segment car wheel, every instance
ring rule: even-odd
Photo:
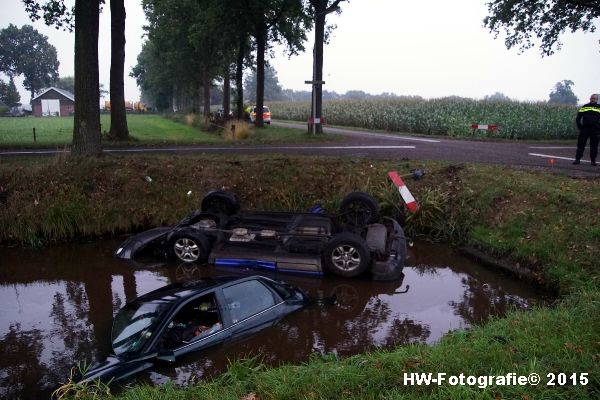
[[[337,275],[344,277],[355,277],[364,273],[369,266],[371,261],[370,253],[367,246],[366,242],[359,236],[349,232],[344,232],[334,236],[326,245],[323,252],[323,261],[327,270]]]
[[[216,190],[207,194],[202,201],[201,206],[201,210],[204,212],[219,214],[223,214],[229,216],[238,212],[240,208],[239,203],[235,195],[229,192],[221,190]]]
[[[173,234],[169,241],[169,248],[172,256],[177,260],[188,263],[193,262],[203,263],[207,261],[210,249],[210,243],[207,237],[201,233],[199,233],[187,230],[183,230]]]
[[[376,222],[379,216],[379,206],[376,200],[372,196],[367,193],[361,192],[353,192],[344,197],[340,206],[340,218],[342,222],[352,227],[361,227]]]

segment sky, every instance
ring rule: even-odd
[[[487,14],[486,0],[430,0],[426,2],[389,0],[353,0],[341,3],[342,14],[329,14],[327,21],[337,26],[324,52],[324,89],[341,93],[351,90],[360,90],[374,94],[390,92],[400,95],[417,95],[427,98],[434,98],[455,95],[479,99],[499,91],[515,100],[530,101],[546,100],[557,82],[568,79],[574,82],[573,90],[580,103],[586,103],[590,94],[600,92],[600,33],[566,33],[562,35],[563,48],[551,56],[542,57],[537,46],[520,54],[518,48],[506,49],[502,38],[495,39],[493,34],[483,27],[483,20]],[[31,23],[20,0],[0,0],[4,12],[0,14],[0,29],[7,27],[10,22],[17,25],[29,24],[48,37],[49,42],[57,48],[60,65],[59,72],[61,76],[73,75],[73,34],[47,27],[41,22]],[[270,62],[277,72],[280,84],[286,89],[310,90],[304,81],[312,79],[312,61],[313,33],[309,32],[304,53],[288,58],[282,46],[275,46]],[[125,100],[139,100],[140,93],[133,78],[128,76],[142,47],[145,20],[140,0],[126,0],[126,59]],[[110,10],[106,5],[101,16],[99,46],[100,82],[109,88],[110,56]],[[22,103],[28,102],[30,95],[21,86],[20,90]]]

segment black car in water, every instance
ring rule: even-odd
[[[117,382],[152,367],[157,362],[173,362],[182,355],[202,350],[242,336],[254,333],[276,323],[279,319],[304,307],[311,301],[302,290],[285,283],[261,276],[249,276],[244,278],[228,277],[210,278],[168,285],[141,296],[121,309],[114,318],[111,339],[114,354],[101,363],[94,366],[83,376],[82,381]]]
[[[318,275],[328,272],[345,277],[356,277],[370,270],[374,279],[397,279],[401,274],[407,254],[405,234],[399,224],[392,218],[379,219],[379,206],[373,197],[363,192],[352,192],[343,199],[338,214],[327,214],[318,205],[308,212],[241,211],[236,197],[231,193],[219,190],[210,192],[202,201],[201,209],[188,214],[177,226],[154,228],[129,238],[121,244],[115,253],[116,257],[129,260],[143,253],[150,253],[187,262],[210,262],[219,266],[260,268],[283,272],[291,272]]]

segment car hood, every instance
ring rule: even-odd
[[[128,238],[124,241],[114,253],[115,257],[126,260],[130,260],[134,258],[137,253],[146,248],[148,244],[168,234],[173,228],[171,227],[158,227],[143,232]]]
[[[99,381],[106,383],[115,383],[149,368],[153,365],[153,361],[156,357],[156,354],[152,354],[129,360],[125,360],[114,356],[107,357],[103,362],[93,365],[83,376],[79,383],[89,383]]]

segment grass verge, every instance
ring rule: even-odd
[[[131,139],[127,141],[119,141],[103,140],[103,145],[107,147],[116,146],[167,145],[206,144],[223,144],[235,142],[216,132],[207,132],[199,125],[193,122],[198,118],[181,115],[168,120],[160,115],[146,114],[128,114],[127,119]],[[26,117],[22,118],[0,118],[0,148],[26,148],[67,147],[72,143],[73,131],[73,117],[60,117],[48,118]],[[303,130],[271,126],[265,126],[264,130],[251,127],[244,140],[234,141],[238,143],[256,144],[306,142],[329,140],[338,140],[338,136],[309,135]],[[110,131],[110,114],[101,114],[101,129],[105,133]],[[35,142],[33,133],[35,128]]]
[[[334,356],[314,356],[304,365],[286,365],[271,369],[264,368],[258,360],[234,361],[228,372],[213,381],[185,388],[136,386],[119,395],[123,399],[186,399],[411,398],[555,398],[562,399],[597,398],[600,394],[600,285],[598,267],[600,256],[600,181],[579,180],[551,174],[527,172],[480,165],[455,165],[433,162],[401,162],[312,157],[248,156],[233,160],[220,156],[106,156],[98,160],[54,159],[1,159],[0,167],[0,242],[33,245],[83,236],[97,236],[173,223],[181,216],[197,206],[203,194],[214,187],[235,191],[246,209],[305,210],[319,200],[327,210],[335,210],[344,195],[353,189],[371,192],[380,201],[384,214],[402,217],[398,194],[386,178],[386,172],[394,168],[402,174],[419,167],[428,171],[424,179],[407,183],[422,206],[418,214],[405,216],[408,233],[477,247],[494,257],[532,271],[538,283],[554,290],[560,296],[554,307],[509,313],[506,318],[489,321],[484,326],[447,335],[436,346],[414,345],[337,360]],[[539,385],[495,385],[453,386],[449,384],[424,386],[404,385],[404,374],[414,372],[446,373],[452,375],[480,376],[539,373],[543,382]],[[546,386],[550,373],[578,374],[565,385]]]

